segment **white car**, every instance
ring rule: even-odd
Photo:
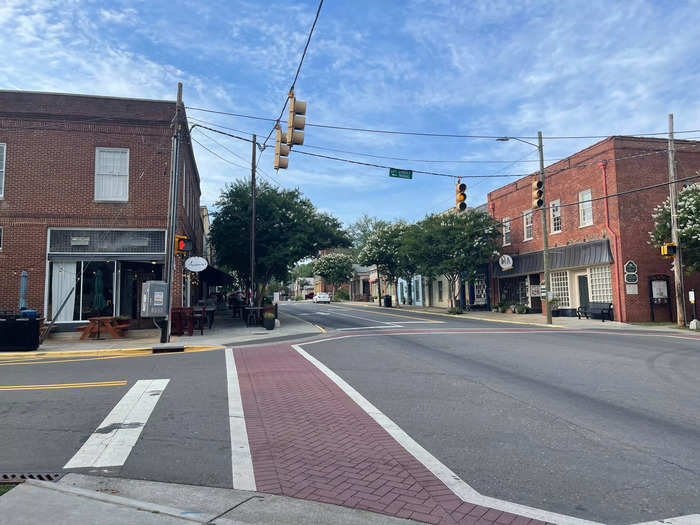
[[[331,299],[329,294],[325,292],[321,292],[314,295],[313,300],[314,303],[330,303]]]

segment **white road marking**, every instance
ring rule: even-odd
[[[355,318],[367,321],[370,321],[374,323],[381,323],[387,325],[394,325],[394,322],[387,322],[375,319],[372,319],[360,316],[349,314],[339,312],[340,308],[335,308],[332,312],[332,315],[338,315],[343,316]],[[324,314],[327,315],[331,315],[331,314]]]
[[[156,404],[169,382],[169,379],[157,379],[153,380],[138,380],[122,398],[78,451],[63,468],[101,467],[120,466],[124,464],[137,441]]]
[[[635,524],[632,525],[696,525],[700,524],[700,514],[694,514],[690,515],[664,519]]]
[[[456,495],[464,501],[491,508],[561,525],[602,525],[599,523],[590,521],[481,495],[450,469],[419,444],[395,423],[334,372],[325,365],[302,349],[301,346],[309,343],[291,345],[296,351],[314,365],[339,387],[402,446],[439,479]],[[326,342],[327,340],[317,342]]]
[[[238,375],[232,348],[226,348],[225,352],[228,398],[228,414],[230,430],[231,446],[232,480],[234,489],[256,491],[256,485],[243,408]]]
[[[400,325],[382,325],[378,326],[365,326],[357,327],[345,328],[335,329],[339,332],[346,331],[350,331],[370,329],[384,329],[399,328],[403,327]]]

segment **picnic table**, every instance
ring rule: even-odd
[[[82,331],[83,333],[80,338],[82,340],[94,335],[96,339],[101,339],[101,333],[107,332],[115,339],[121,338],[123,334],[123,328],[119,326],[117,317],[109,316],[98,317],[88,318],[89,325],[76,328]]]
[[[244,314],[244,318],[246,326],[257,325],[262,323],[264,307],[256,307],[246,306],[243,308]]]

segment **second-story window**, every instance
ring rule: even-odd
[[[557,233],[562,231],[560,200],[550,201],[550,215],[551,233]]]
[[[523,212],[523,225],[524,236],[523,240],[527,241],[533,239],[533,218],[532,209],[527,211]]]
[[[129,187],[129,150],[126,148],[108,148],[96,147],[95,164],[95,200],[100,201],[128,201]]]
[[[579,207],[579,226],[581,227],[588,226],[593,224],[593,211],[591,198],[592,198],[591,188],[586,190],[580,191],[578,195]]]
[[[503,237],[502,242],[503,246],[507,246],[511,244],[511,232],[510,217],[506,217],[502,219],[502,235]]]
[[[4,192],[5,170],[5,160],[6,144],[0,142],[0,198],[4,198]]]

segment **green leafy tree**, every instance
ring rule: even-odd
[[[313,261],[313,273],[321,277],[327,282],[332,285],[334,294],[337,287],[349,281],[353,273],[353,259],[349,254],[341,253],[329,253]]]
[[[678,224],[679,244],[682,251],[683,266],[687,273],[700,271],[700,183],[693,183],[678,191]],[[651,244],[658,247],[667,242],[671,242],[671,219],[669,197],[663,203],[654,208],[652,215],[654,222],[654,231],[650,232]]]
[[[303,264],[299,263],[295,265],[291,272],[291,276],[292,280],[296,280],[296,279],[301,277],[306,278],[313,277],[314,274],[312,266],[312,262],[304,263]]]
[[[287,280],[292,266],[299,261],[317,254],[320,250],[333,247],[346,247],[350,245],[350,240],[342,228],[339,220],[315,209],[310,200],[303,197],[298,189],[291,190],[281,189],[263,181],[256,187],[256,203],[255,282],[253,286],[256,296],[256,303],[260,305],[265,286],[274,278],[280,281]],[[218,208],[211,225],[210,240],[215,249],[217,264],[233,269],[241,280],[250,286],[250,255],[249,244],[251,187],[248,181],[238,180],[225,188],[216,204]]]
[[[366,213],[347,228],[348,233],[351,240],[353,253],[357,256],[369,238],[373,235],[375,231],[390,224],[389,222],[373,217],[369,217]]]
[[[397,280],[402,272],[402,263],[400,249],[402,241],[402,237],[407,227],[405,223],[399,221],[392,224],[383,224],[378,226],[366,239],[358,255],[358,260],[360,264],[368,266],[376,264],[379,275],[383,276],[397,288]],[[397,293],[397,303],[398,301],[398,291]]]
[[[438,215],[430,215],[408,230],[403,240],[403,250],[416,266],[417,273],[431,277],[444,274],[448,282],[448,294],[450,307],[455,307],[456,284],[460,276],[466,280],[474,279],[483,264],[490,260],[498,252],[500,236],[500,223],[484,212],[472,210],[461,213],[449,213]]]

